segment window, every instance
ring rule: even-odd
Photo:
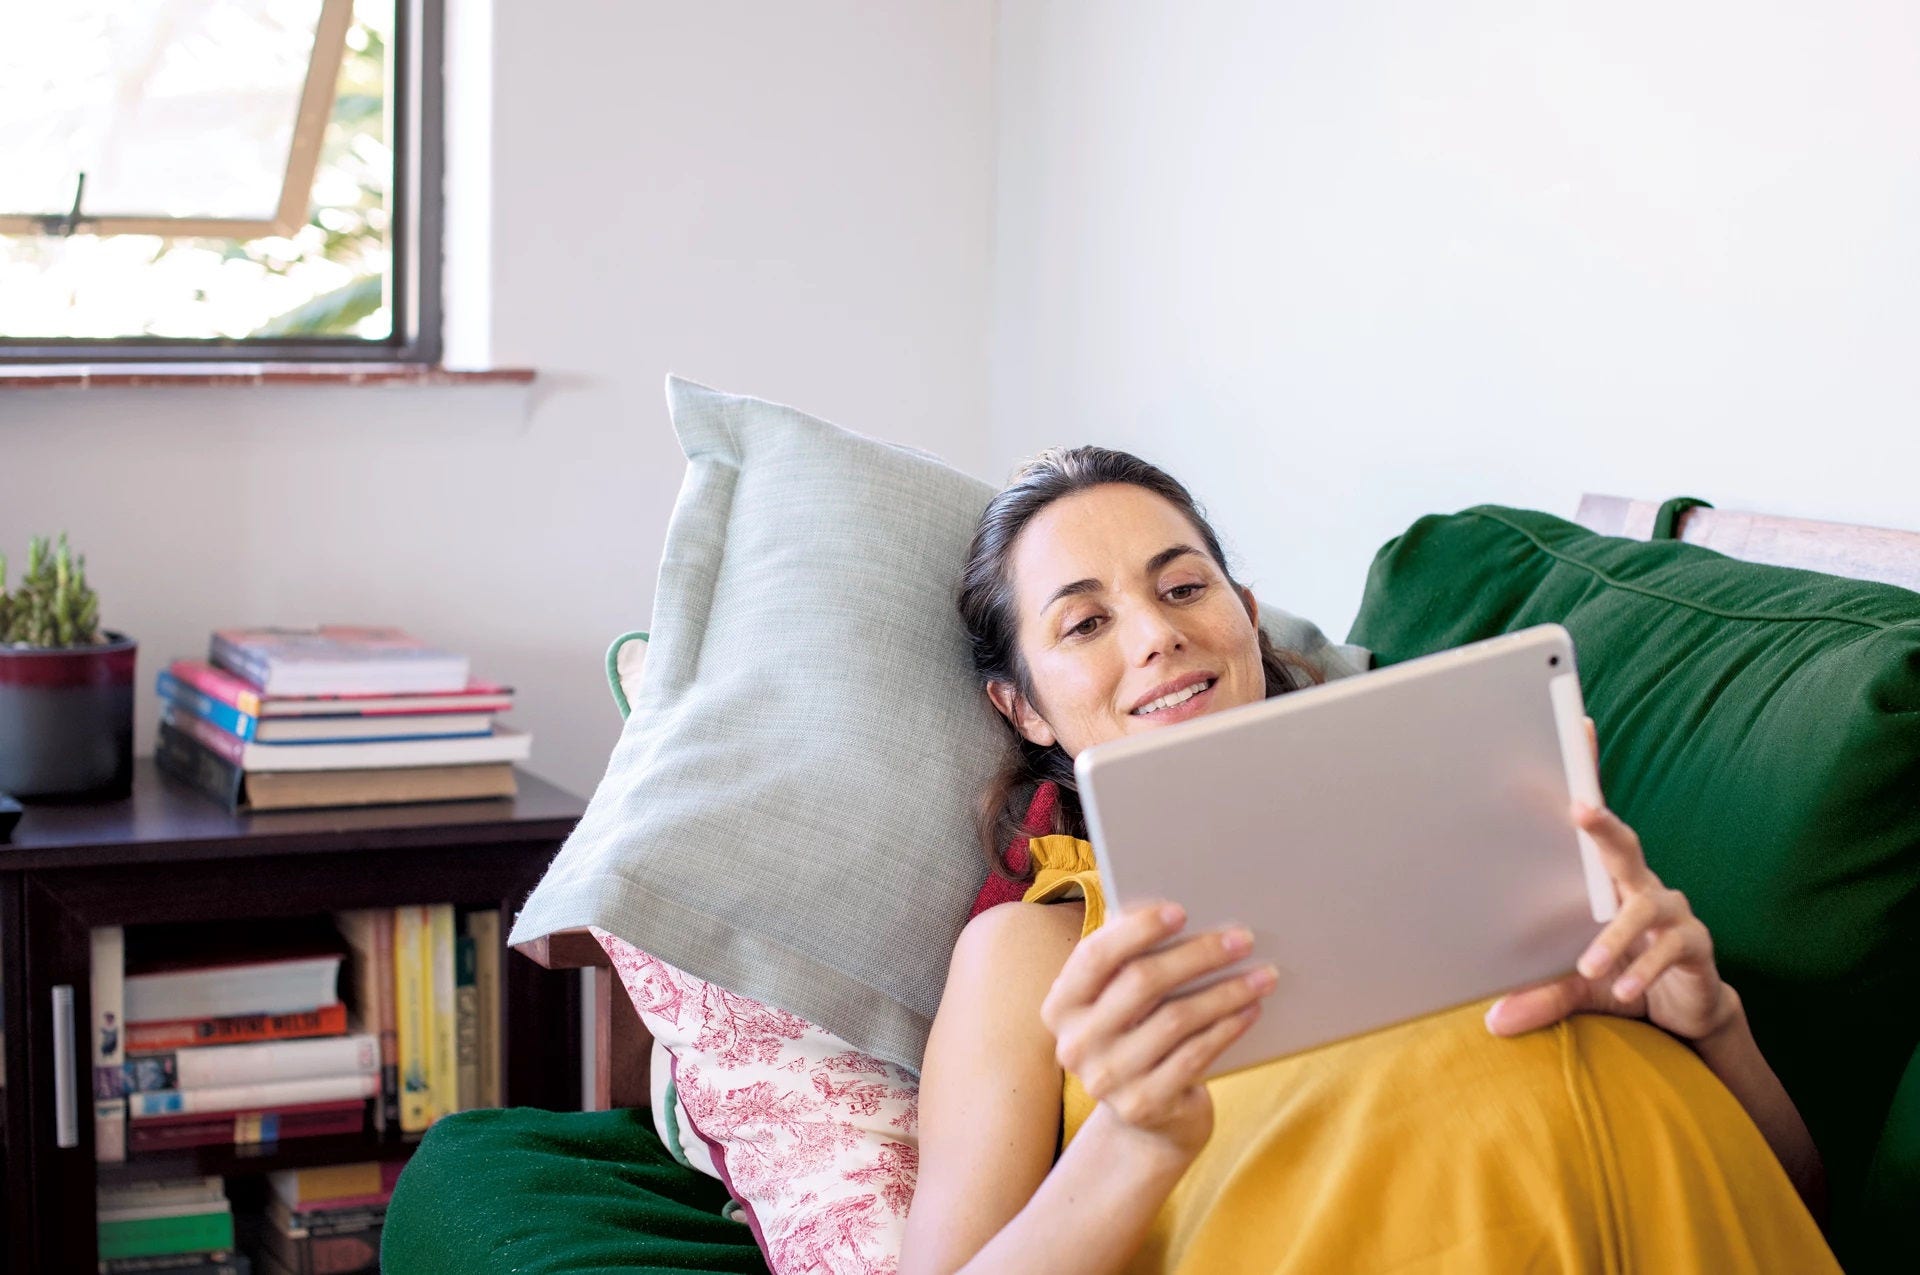
[[[63,0],[58,4],[19,7],[5,18],[0,47],[0,360],[436,361],[439,353],[439,0]]]

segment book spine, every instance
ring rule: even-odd
[[[266,1232],[273,1259],[290,1275],[328,1275],[333,1272],[357,1272],[374,1270],[378,1260],[380,1228],[376,1227],[349,1235],[317,1236],[302,1231],[291,1234],[270,1226]]]
[[[257,1108],[275,1108],[374,1096],[378,1087],[377,1077],[369,1073],[194,1089],[170,1090],[137,1093],[128,1096],[129,1114],[134,1121],[157,1116],[228,1113]]]
[[[125,1008],[129,1018],[144,1022],[241,1015],[254,1012],[287,1013],[313,1009],[339,1002],[338,978],[345,954],[329,954],[292,959],[134,972],[125,977]]]
[[[202,1214],[97,1223],[99,1259],[105,1261],[123,1257],[231,1249],[235,1245],[231,1211]]]
[[[173,704],[163,704],[161,708],[161,723],[163,728],[179,732],[201,748],[234,766],[246,769],[250,759],[249,744],[211,722],[184,710]]]
[[[466,922],[475,950],[475,988],[478,1013],[477,1048],[478,1052],[476,1101],[479,1106],[490,1109],[505,1106],[501,1082],[501,1001],[500,982],[502,947],[499,911],[489,908],[469,913]]]
[[[455,931],[453,906],[449,903],[432,905],[429,909],[432,1014],[430,1056],[432,1060],[431,1086],[434,1097],[434,1117],[458,1111],[458,1054],[455,967]]]
[[[478,1010],[476,958],[474,941],[470,935],[458,935],[455,940],[455,1017],[457,1110],[470,1110],[478,1106]]]
[[[530,738],[526,733],[497,726],[488,733],[417,739],[381,740],[371,742],[237,743],[242,751],[237,757],[249,771],[278,772],[397,769],[433,766],[476,765],[495,762],[525,760],[530,754]],[[192,730],[192,718],[177,723],[179,729]],[[210,747],[218,747],[217,741],[200,740]]]
[[[126,1092],[135,1093],[170,1089],[193,1090],[355,1074],[378,1075],[378,1038],[366,1033],[343,1036],[189,1048],[137,1057],[124,1064]]]
[[[148,1272],[166,1272],[170,1275],[254,1275],[251,1260],[247,1255],[239,1253],[222,1255],[217,1252],[206,1254],[175,1255],[166,1257],[121,1258],[98,1263],[103,1275],[137,1275]]]
[[[324,1216],[337,1212],[341,1213],[377,1209],[383,1212],[391,1199],[391,1190],[351,1195],[336,1196],[329,1198],[318,1197],[297,1206],[281,1197],[281,1202],[285,1203],[293,1216]]]
[[[383,1202],[386,1187],[385,1162],[364,1161],[275,1171],[267,1175],[273,1196],[289,1210],[315,1210],[333,1206],[335,1200],[346,1196],[358,1200],[365,1196]]]
[[[157,768],[225,806],[230,811],[239,809],[243,792],[244,772],[241,766],[212,752],[188,735],[163,721],[160,726],[154,759]]]
[[[405,1132],[423,1131],[430,1125],[432,1113],[429,1076],[427,1068],[427,990],[424,976],[425,908],[404,905],[395,910],[394,946],[397,1052],[400,1080],[400,1128]]]
[[[124,930],[118,926],[102,926],[91,930],[91,964],[90,987],[93,1020],[91,1037],[94,1108],[95,1157],[99,1162],[120,1162],[126,1160],[127,1105],[124,1082]]]
[[[129,1146],[132,1151],[152,1151],[196,1146],[266,1144],[292,1138],[360,1133],[366,1120],[362,1102],[348,1105],[331,1104],[324,1110],[291,1110],[218,1113],[205,1117],[174,1117],[134,1123],[129,1129]]]
[[[222,702],[230,705],[242,713],[257,717],[264,716],[264,702],[255,689],[245,681],[207,663],[189,660],[175,660],[169,667],[169,671],[181,682]]]
[[[157,679],[157,692],[171,707],[198,718],[244,741],[253,739],[257,731],[258,719],[180,681],[169,671],[162,670]]]
[[[265,659],[247,650],[217,631],[211,638],[209,648],[209,662],[254,687],[256,691],[265,695],[268,691],[268,663]]]
[[[383,1203],[363,1207],[316,1210],[287,1211],[284,1219],[289,1230],[303,1230],[312,1236],[355,1234],[379,1228],[384,1224],[387,1208]]]
[[[380,1128],[399,1128],[400,1106],[394,952],[395,910],[391,908],[375,909],[373,932],[373,948],[375,959],[375,994],[377,998],[376,1023],[369,1024],[378,1030],[381,1064]]]
[[[216,1251],[208,1254],[198,1253],[156,1257],[122,1258],[98,1263],[103,1275],[133,1275],[149,1272],[167,1272],[171,1275],[252,1275],[251,1259],[243,1253],[221,1254]]]
[[[249,1014],[166,1021],[135,1022],[127,1024],[126,1051],[130,1054],[149,1054],[199,1046],[224,1045],[344,1034],[349,1026],[345,1004],[336,1003],[311,1010],[269,1014]]]

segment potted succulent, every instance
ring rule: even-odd
[[[133,689],[137,643],[121,634],[98,630],[98,596],[86,585],[84,557],[72,556],[63,533],[56,545],[41,537],[30,540],[25,573],[14,590],[8,591],[6,558],[0,554],[0,792],[22,797],[125,795],[132,783]]]

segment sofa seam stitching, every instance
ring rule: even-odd
[[[1666,593],[1651,587],[1617,579],[1599,567],[1569,555],[1546,543],[1530,530],[1504,517],[1486,511],[1473,511],[1468,515],[1495,522],[1517,533],[1555,561],[1586,571],[1611,587],[1728,620],[1748,622],[1823,621],[1852,624],[1883,631],[1905,627],[1918,622],[1913,620],[1891,621],[1825,612],[1799,615],[1730,611]]]

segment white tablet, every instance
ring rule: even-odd
[[[1572,800],[1601,804],[1570,637],[1559,625],[1544,625],[1094,747],[1080,755],[1075,768],[1110,914],[1139,901],[1172,900],[1186,908],[1188,933],[1240,924],[1254,935],[1250,957],[1193,988],[1267,961],[1281,975],[1257,1022],[1213,1064],[1214,1076],[1566,973],[1616,907],[1615,891],[1588,839],[1569,819]]]

